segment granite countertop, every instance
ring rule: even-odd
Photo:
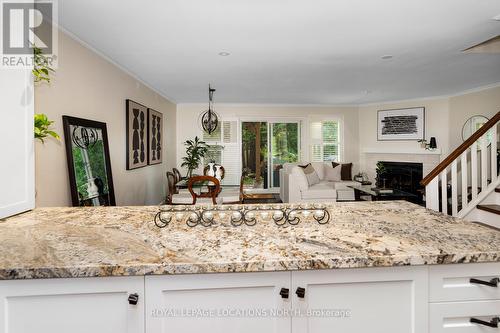
[[[280,227],[269,221],[259,220],[255,226],[234,227],[228,222],[219,222],[217,226],[205,227],[200,225],[192,228],[182,221],[173,221],[161,230],[152,221],[159,207],[42,208],[0,221],[0,279],[54,278],[98,276],[114,276],[226,272],[245,272],[417,265],[500,261],[500,232],[487,227],[452,218],[403,201],[385,202],[360,202],[327,204],[332,220],[323,226],[313,220],[301,221],[299,225]]]

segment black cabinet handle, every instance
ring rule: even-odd
[[[287,299],[289,298],[289,289],[287,288],[281,288],[280,293],[278,294],[280,294],[282,298]]]
[[[488,327],[497,328],[500,321],[500,317],[493,317],[489,322],[485,321],[475,318],[470,318],[470,322],[473,323],[483,325]]]
[[[139,299],[139,295],[137,293],[133,293],[128,296],[128,303],[131,305],[137,305]]]
[[[304,298],[305,296],[305,288],[299,287],[296,290],[296,295],[300,298]]]
[[[494,278],[489,281],[485,281],[473,278],[471,278],[470,281],[470,283],[484,285],[492,287],[498,287],[498,285],[500,282],[500,278]]]

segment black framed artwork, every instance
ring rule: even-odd
[[[162,142],[163,138],[162,134],[163,128],[163,114],[159,112],[152,109],[148,109],[148,164],[153,165],[162,163],[163,152],[162,149]]]
[[[112,206],[116,205],[110,159],[107,130],[106,123],[85,119],[68,116],[62,116],[63,122],[68,169],[69,173],[70,187],[73,206]]]
[[[126,102],[126,169],[129,170],[140,168],[148,165],[148,140],[147,136],[148,126],[148,122],[147,118],[148,114],[148,108],[134,101],[127,99]]]
[[[407,108],[384,110],[379,110],[377,116],[377,141],[400,141],[421,140],[425,138],[425,107],[415,107],[413,108]]]

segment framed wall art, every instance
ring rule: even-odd
[[[148,109],[148,164],[153,165],[162,163],[163,152],[162,148],[162,142],[163,138],[162,134],[163,128],[163,114],[159,112],[152,109]]]
[[[126,102],[126,169],[129,170],[140,168],[148,165],[148,108],[131,100],[127,99]]]
[[[411,140],[420,140],[425,138],[425,107],[416,107],[414,108],[409,108],[386,110],[378,110],[377,139],[379,141]]]

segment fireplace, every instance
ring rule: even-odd
[[[415,203],[421,204],[423,201],[423,188],[420,182],[423,176],[423,163],[399,162],[379,161],[377,165],[377,187],[384,187],[394,189],[398,189],[413,194],[417,196]]]

